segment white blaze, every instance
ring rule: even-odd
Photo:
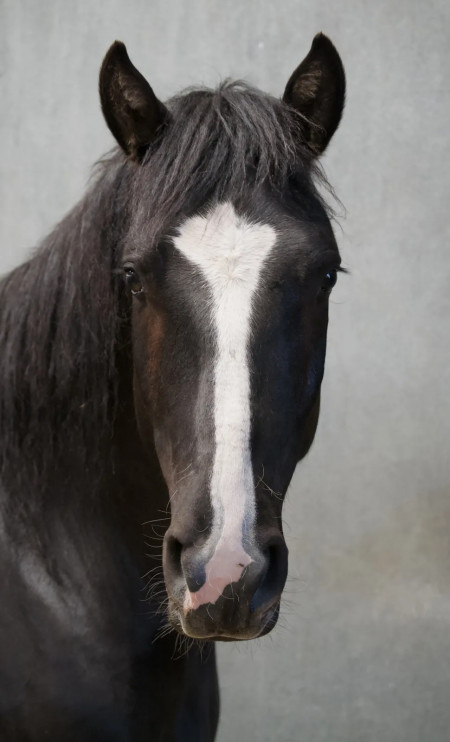
[[[212,536],[217,542],[214,552],[206,566],[206,583],[194,594],[187,591],[185,609],[195,608],[204,603],[214,603],[227,585],[240,579],[243,570],[253,559],[245,552],[242,542],[244,523],[247,532],[251,532],[255,517],[254,485],[250,447],[250,385],[247,353],[251,326],[252,298],[258,286],[262,267],[276,241],[276,231],[268,225],[250,223],[243,217],[237,215],[231,203],[217,205],[207,216],[195,216],[185,222],[174,242],[183,255],[200,269],[212,294],[211,318],[215,330],[216,344],[214,384],[215,451],[210,491],[214,517]]]

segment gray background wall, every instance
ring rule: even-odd
[[[92,162],[113,144],[99,113],[96,84],[101,57],[115,37],[126,41],[131,57],[163,98],[192,83],[215,83],[224,76],[244,77],[271,93],[281,93],[290,73],[307,52],[314,33],[321,29],[333,39],[344,60],[348,78],[348,101],[343,123],[323,163],[348,212],[335,227],[349,277],[341,277],[332,301],[328,356],[321,422],[312,452],[297,470],[284,511],[290,554],[290,575],[280,625],[270,637],[245,645],[220,647],[222,718],[219,741],[298,742],[450,742],[450,544],[449,397],[450,375],[449,313],[450,244],[449,223],[450,9],[447,0],[344,0],[332,4],[327,0],[245,0],[107,0],[68,2],[53,0],[0,0],[0,270],[15,266],[83,192]]]

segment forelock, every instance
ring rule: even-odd
[[[138,231],[142,231],[142,221],[146,224],[146,233],[156,240],[169,226],[175,226],[181,216],[188,216],[204,208],[208,203],[226,200],[235,201],[245,195],[249,188],[256,188],[265,182],[281,193],[292,179],[316,194],[314,180],[324,181],[324,177],[303,140],[301,117],[280,100],[239,82],[224,82],[217,90],[203,89],[191,90],[169,100],[167,106],[171,114],[170,120],[146,154],[135,180],[133,201],[139,213]]]

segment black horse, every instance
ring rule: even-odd
[[[339,56],[328,38],[318,34],[307,57],[294,72],[280,101],[240,83],[227,83],[214,90],[195,90],[162,104],[128,58],[124,45],[116,41],[107,53],[99,76],[103,116],[121,147],[99,166],[98,176],[86,196],[54,230],[31,259],[4,278],[0,287],[0,462],[1,607],[0,612],[0,736],[1,742],[190,740],[213,741],[219,716],[214,641],[251,639],[269,632],[276,622],[287,571],[287,551],[280,522],[283,499],[297,462],[305,455],[315,435],[325,355],[329,295],[341,263],[326,207],[316,187],[325,181],[317,161],[340,122],[346,81]],[[149,571],[148,548],[155,554],[156,566]]]

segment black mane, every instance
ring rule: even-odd
[[[100,164],[98,175],[84,198],[43,242],[33,257],[2,280],[0,287],[0,342],[3,354],[0,375],[0,468],[4,488],[12,494],[20,490],[33,498],[53,481],[62,487],[61,471],[69,481],[71,470],[84,471],[91,494],[110,461],[111,432],[117,405],[119,336],[126,321],[121,278],[118,274],[123,238],[127,231],[130,211],[138,208],[147,225],[148,245],[176,222],[188,202],[192,211],[213,199],[238,198],[250,184],[254,186],[267,181],[282,192],[290,180],[318,198],[312,179],[326,182],[307,147],[302,144],[302,118],[283,103],[239,82],[225,83],[216,90],[194,90],[168,101],[171,119],[147,153],[140,168],[118,151]]]
[[[2,350],[0,378],[0,467],[2,482],[8,491],[39,492],[39,482],[52,482],[66,461],[72,461],[92,476],[99,461],[99,448],[104,446],[104,435],[114,415],[116,378],[116,343],[120,324],[119,284],[114,273],[116,252],[121,226],[117,219],[118,204],[128,177],[128,167],[116,158],[103,171],[84,198],[43,242],[32,258],[5,277],[0,285],[0,342]]]

